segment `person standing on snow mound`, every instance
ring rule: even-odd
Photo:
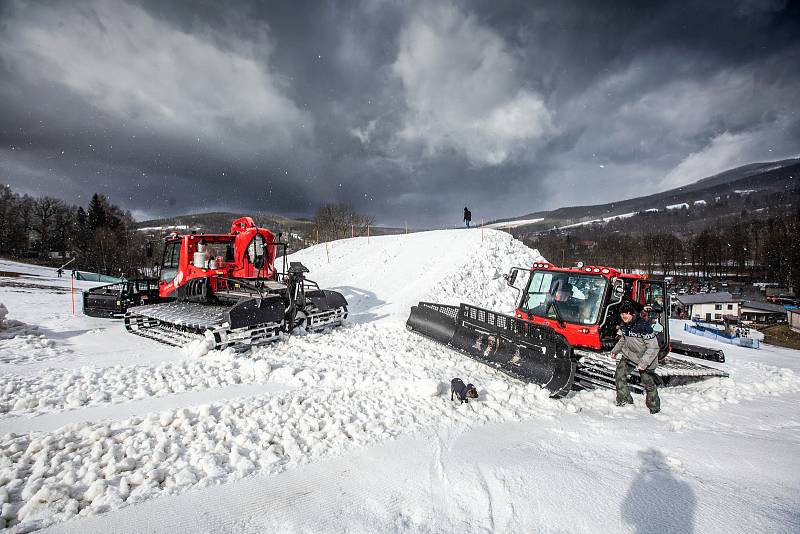
[[[615,360],[620,356],[616,369],[616,404],[620,406],[634,403],[628,387],[627,376],[634,368],[639,371],[641,383],[647,393],[645,403],[651,414],[659,413],[660,409],[660,403],[655,380],[655,372],[658,362],[657,356],[659,351],[658,341],[650,324],[641,318],[631,302],[623,302],[620,307],[620,314],[622,321],[620,328],[621,337],[610,353]]]
[[[470,228],[471,217],[471,213],[466,206],[464,209],[464,220],[466,228]]]

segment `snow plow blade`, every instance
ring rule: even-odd
[[[463,303],[458,307],[426,302],[421,302],[416,306],[412,306],[410,315],[407,321],[407,328],[466,354],[472,358],[525,382],[539,384],[550,392],[551,398],[565,396],[571,389],[575,378],[576,364],[572,356],[572,348],[565,338],[548,327],[539,325]]]

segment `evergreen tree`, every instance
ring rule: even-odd
[[[105,197],[96,193],[91,198],[88,208],[88,219],[89,229],[94,230],[106,226],[107,222],[107,207],[108,203]]]

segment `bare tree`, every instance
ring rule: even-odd
[[[327,204],[320,207],[314,219],[314,228],[321,241],[328,241],[350,237],[352,232],[356,235],[365,235],[369,226],[374,225],[374,219],[369,216],[355,212],[353,208],[349,204],[343,203]]]
[[[58,216],[68,209],[66,205],[62,200],[51,197],[42,197],[33,201],[32,208],[32,213],[31,230],[38,235],[40,256],[47,257],[51,246],[51,235],[56,228],[57,221],[63,223],[63,217]]]

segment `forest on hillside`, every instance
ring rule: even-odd
[[[651,214],[646,213],[602,224],[588,225],[565,230],[557,230],[517,236],[530,246],[537,249],[554,264],[571,265],[579,261],[594,265],[605,265],[621,269],[673,275],[693,274],[704,277],[723,278],[757,279],[800,288],[800,210],[796,205],[779,211],[766,218],[752,216],[743,210],[738,218],[719,218],[695,232],[670,232],[665,226],[653,222]]]
[[[69,268],[132,277],[141,275],[144,268],[153,262],[145,257],[145,238],[134,229],[134,221],[130,213],[109,202],[103,195],[94,194],[86,207],[70,205],[60,199],[48,196],[34,197],[17,194],[7,186],[0,184],[0,255],[11,258],[51,265],[61,265],[74,256],[75,260]]]

